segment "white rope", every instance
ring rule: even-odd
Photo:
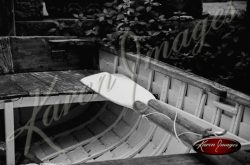
[[[184,132],[179,134],[179,135],[177,134],[176,125],[176,121],[178,116],[178,112],[176,111],[175,117],[173,123],[174,121],[173,127],[175,136],[178,141],[179,142],[183,144],[183,143],[182,141],[179,137],[185,134],[193,134],[199,136],[203,137],[202,136],[202,134],[200,134],[192,132]],[[168,116],[162,113],[158,112],[152,112],[154,113],[149,113],[145,115],[142,115],[142,117],[146,118],[148,120],[148,118],[147,118],[149,115],[158,114],[162,115],[162,116],[166,117],[171,120],[172,119]],[[216,134],[213,135],[217,136]]]

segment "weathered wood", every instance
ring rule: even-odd
[[[192,164],[201,165],[211,165],[211,164],[215,165],[219,165],[230,164],[230,165],[237,164],[241,165],[244,164],[234,159],[228,155],[224,155],[220,156],[214,155],[216,156],[210,155],[198,154],[194,153],[196,154],[189,154],[171,155],[163,156],[147,157],[130,159],[114,160],[99,162],[92,162],[87,164],[90,165],[157,165],[155,164],[164,165],[170,165],[168,164],[175,165],[188,165]],[[85,163],[84,163],[80,165],[85,165]]]
[[[5,74],[9,73],[14,72],[13,65],[11,49],[10,41],[8,37],[4,37],[0,38],[0,74]]]
[[[176,119],[176,122],[190,131],[195,133],[200,134],[204,136],[207,136],[209,134],[208,131],[211,128],[205,128],[198,125],[198,124],[191,121],[184,116],[178,113],[178,115]],[[176,115],[176,112],[174,108],[171,108],[171,106],[167,106],[167,104],[159,103],[159,101],[155,100],[150,100],[148,104],[149,106],[153,108],[157,111],[168,116],[171,120],[174,120]]]
[[[17,98],[19,97],[28,95],[28,93],[20,87],[13,81],[11,80],[9,75],[3,75],[2,77],[1,75],[0,84],[0,97],[1,101],[3,99],[13,98],[13,97]]]
[[[185,132],[189,132],[191,131],[182,126],[177,123],[175,125],[172,119],[171,121],[171,118],[168,118],[168,117],[161,114],[157,114],[156,112],[157,112],[156,110],[148,106],[141,102],[137,101],[134,104],[134,109],[138,112],[142,114],[147,116],[148,120],[149,119],[156,124],[172,134],[175,135],[175,133],[177,133],[177,135]],[[201,138],[199,136],[191,134],[184,134],[178,137],[184,141],[187,146],[192,147],[193,144]],[[176,127],[176,132],[174,130],[174,124]]]
[[[28,96],[43,95],[52,95],[57,93],[54,89],[50,88],[50,86],[42,81],[41,81],[35,77],[28,73],[21,73],[17,74],[14,74],[10,75],[10,79],[14,82],[25,91],[30,95]]]
[[[80,84],[80,79],[88,75],[89,73],[86,69],[85,71],[81,70],[76,70],[74,71],[67,71],[45,72],[41,72],[21,73],[9,75],[2,75],[0,81],[0,99],[6,99],[23,97],[38,96],[50,96],[62,94],[64,95],[69,94],[91,94],[94,92],[88,88],[81,83]]]
[[[150,63],[150,69],[158,71],[167,76],[170,76],[170,78],[174,78],[204,90],[204,91],[213,93],[221,97],[221,99],[225,99],[231,102],[237,102],[240,104],[247,105],[245,106],[250,106],[250,96],[247,95],[232,89],[219,84],[206,79],[201,77],[185,71],[172,66],[167,64],[148,57],[144,56],[141,55],[141,65]],[[109,56],[117,56],[119,55],[119,51],[115,51],[114,49],[110,49],[106,47],[102,47],[102,50],[100,51],[101,57],[104,53],[105,57],[105,58],[109,58]],[[132,53],[127,53],[125,58],[129,61],[136,61],[139,57],[136,55]],[[99,59],[103,60],[104,56]],[[106,60],[109,61],[109,59]]]
[[[11,39],[11,48],[14,67],[15,72],[42,71],[53,71],[75,69],[96,69],[98,64],[96,59],[98,54],[98,50],[96,45],[93,40],[84,39],[78,40],[62,40],[62,37],[15,37]],[[55,41],[59,39],[59,42]]]
[[[4,110],[5,122],[5,132],[6,150],[6,161],[7,165],[15,164],[15,145],[14,128],[14,110],[13,103],[11,102],[7,102],[6,101]]]
[[[67,94],[72,93],[74,94],[86,92],[88,89],[84,85],[79,82],[80,83],[72,83],[72,81],[70,79],[70,72],[68,72],[68,75],[62,72],[52,73],[54,72],[38,72],[34,73],[29,73],[32,75],[49,86],[51,88],[57,91],[57,94]],[[82,78],[86,76],[82,75]]]

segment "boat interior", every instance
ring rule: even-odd
[[[174,135],[165,129],[149,120],[146,116],[140,114],[134,110],[120,106],[107,100],[82,84],[79,80],[91,74],[102,72],[119,73],[131,78],[135,73],[137,77],[137,83],[153,93],[155,97],[165,103],[181,110],[192,120],[199,125],[210,128],[215,132],[221,132],[228,131],[222,136],[233,138],[240,142],[243,150],[250,150],[250,97],[216,83],[152,59],[130,53],[126,53],[126,61],[115,51],[102,47],[93,40],[70,37],[35,37],[9,37],[1,38],[5,43],[5,50],[4,63],[0,63],[0,97],[1,101],[0,109],[8,109],[9,102],[13,103],[14,111],[14,127],[16,131],[15,146],[16,153],[26,151],[30,158],[37,163],[47,163],[72,164],[139,157],[195,153],[192,147],[185,145],[178,137],[184,132],[178,132]],[[27,141],[28,134],[25,126],[33,126],[31,142]],[[8,121],[1,119],[1,130],[4,130]],[[1,137],[1,141],[5,140],[6,132]],[[4,111],[0,111],[0,116],[4,116]]]

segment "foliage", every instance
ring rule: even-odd
[[[141,49],[142,53],[150,52],[155,47],[160,46],[163,41],[168,41],[171,47],[176,37],[182,29],[183,24],[191,24],[196,21],[186,22],[192,18],[183,13],[178,12],[168,20],[164,14],[159,13],[157,9],[161,4],[155,0],[142,0],[138,1],[134,0],[115,0],[106,3],[101,7],[94,7],[74,14],[74,17],[78,20],[69,28],[77,29],[76,35],[85,36],[98,36],[106,46],[120,49],[121,36],[127,31],[131,31],[139,37],[128,40],[129,50],[135,52],[136,46],[131,40],[138,39],[142,46]],[[242,91],[246,93],[250,93],[250,88],[248,84],[250,83],[250,76],[249,72],[250,60],[248,48],[249,42],[246,26],[241,22],[245,21],[240,19],[229,23],[227,23],[217,30],[210,30],[206,37],[201,50],[197,55],[192,52],[197,41],[193,41],[187,46],[165,58],[160,57],[159,59],[170,64],[189,71],[215,81]],[[95,20],[97,21],[86,28],[86,23],[90,20]],[[63,27],[61,31],[67,29],[68,27]],[[62,27],[59,23],[57,27]],[[238,85],[240,81],[242,85]],[[191,28],[195,27],[193,24]]]
[[[22,20],[37,19],[41,19],[42,17],[42,12],[41,14],[42,8],[41,0],[30,0],[26,1],[20,0],[16,0],[15,3],[15,15],[17,20]]]
[[[138,1],[134,0],[113,0],[115,1],[105,3],[98,13],[90,15],[86,15],[83,13],[73,15],[80,20],[78,22],[83,22],[90,18],[93,19],[98,20],[98,23],[90,29],[84,32],[88,36],[99,36],[105,44],[110,47],[118,48],[120,47],[119,42],[123,33],[129,31],[133,32],[142,43],[142,44],[147,46],[144,48],[143,46],[144,52],[151,47],[149,42],[153,42],[159,38],[158,42],[159,41],[171,33],[172,29],[166,27],[166,16],[158,12],[158,8],[161,4],[155,0],[142,0]],[[133,44],[129,49],[133,49]]]

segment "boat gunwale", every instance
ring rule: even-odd
[[[236,102],[245,106],[250,107],[250,96],[242,92],[233,89],[229,87],[225,86],[213,81],[184,70],[171,65],[152,58],[144,55],[143,54],[137,55],[136,54],[131,52],[127,52],[125,57],[129,60],[135,61],[140,60],[141,64],[142,64],[142,62],[146,64],[150,62],[149,69],[150,69],[154,70],[163,74],[172,75],[170,76],[181,81],[187,82],[189,84],[205,90],[205,92],[210,92],[221,97],[221,99],[227,99],[231,101]],[[120,50],[116,50],[102,45],[100,49],[100,51],[102,51],[113,54],[115,56],[121,57],[121,53]]]

